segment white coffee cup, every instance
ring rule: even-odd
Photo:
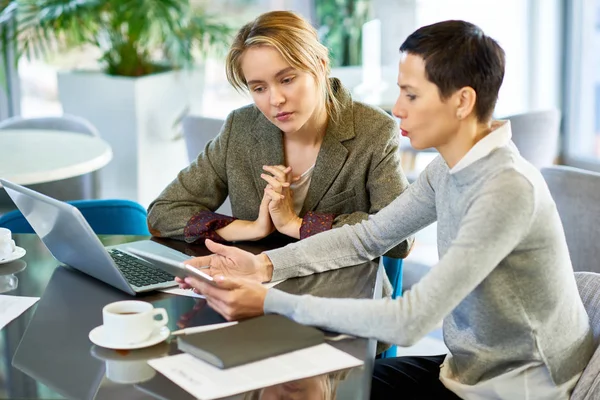
[[[164,326],[168,323],[168,316],[165,308],[154,308],[150,303],[142,301],[121,301],[107,304],[103,309],[103,326],[105,338],[113,345],[129,345],[139,343],[148,339],[154,331]],[[161,315],[161,320],[155,320],[155,315]]]
[[[152,379],[156,374],[154,369],[147,363],[146,359],[141,361],[106,361],[105,368],[106,377],[113,382],[123,384],[133,384],[143,382]]]
[[[8,228],[0,228],[0,260],[7,258],[12,255],[15,249],[15,243],[12,239],[11,232]]]
[[[120,354],[115,352],[109,353],[109,349],[97,349],[103,352],[99,356],[109,355],[104,357],[106,370],[106,377],[113,382],[124,384],[133,384],[149,380],[155,376],[156,372],[147,362],[149,359],[158,358],[168,355],[169,349],[169,345],[164,342],[152,347],[138,350],[133,350],[126,354]]]
[[[93,356],[105,362],[105,373],[107,378],[115,383],[126,384],[133,384],[146,381],[153,378],[157,372],[147,363],[148,360],[163,357],[168,355],[170,347],[168,343],[163,342],[151,347],[124,352],[104,348],[97,346],[92,346],[91,351]]]

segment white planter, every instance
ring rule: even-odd
[[[100,72],[75,71],[58,73],[59,96],[64,112],[84,117],[97,127],[101,135],[112,147],[114,157],[112,161],[100,171],[100,198],[123,198],[139,202],[146,207],[175,176],[188,165],[185,144],[181,134],[179,120],[189,107],[189,94],[191,90],[201,93],[203,70],[199,69],[192,72],[176,71],[135,78],[109,76]]]

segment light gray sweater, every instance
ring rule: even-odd
[[[273,280],[310,274],[357,264],[377,257],[403,240],[437,219],[440,262],[419,282],[397,300],[322,299],[310,296],[295,296],[273,289],[268,291],[264,307],[265,313],[281,313],[301,323],[406,346],[411,345],[432,330],[440,320],[444,320],[444,340],[452,355],[450,370],[458,381],[470,385],[500,375],[509,370],[526,364],[541,363],[547,366],[554,382],[560,384],[582,371],[593,353],[593,345],[588,318],[579,296],[559,215],[541,174],[508,145],[495,150],[453,175],[441,156],[430,164],[414,184],[387,207],[364,222],[323,233],[283,248],[266,252],[274,266]]]

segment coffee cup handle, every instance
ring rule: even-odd
[[[161,315],[162,318],[159,320],[154,320],[154,323],[157,328],[164,326],[168,323],[168,315],[165,309],[163,308],[156,308],[153,310],[153,314],[154,318],[157,315]]]

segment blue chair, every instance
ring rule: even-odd
[[[96,234],[100,235],[105,234],[128,235],[143,235],[150,236],[147,225],[147,214],[146,209],[136,202],[128,200],[116,200],[97,199],[93,200],[79,200],[67,202],[78,208]],[[32,228],[19,210],[15,210],[0,216],[0,227],[8,228],[14,233],[34,233]]]
[[[393,289],[392,298],[396,298],[402,295],[402,275],[403,259],[399,259],[383,256],[383,263],[385,271],[392,285]]]
[[[396,298],[402,295],[402,275],[403,259],[399,259],[387,257],[383,256],[382,259],[385,271],[392,285],[393,289],[392,298]],[[381,354],[381,358],[387,358],[396,357],[397,353],[397,349],[395,345],[394,345]]]

